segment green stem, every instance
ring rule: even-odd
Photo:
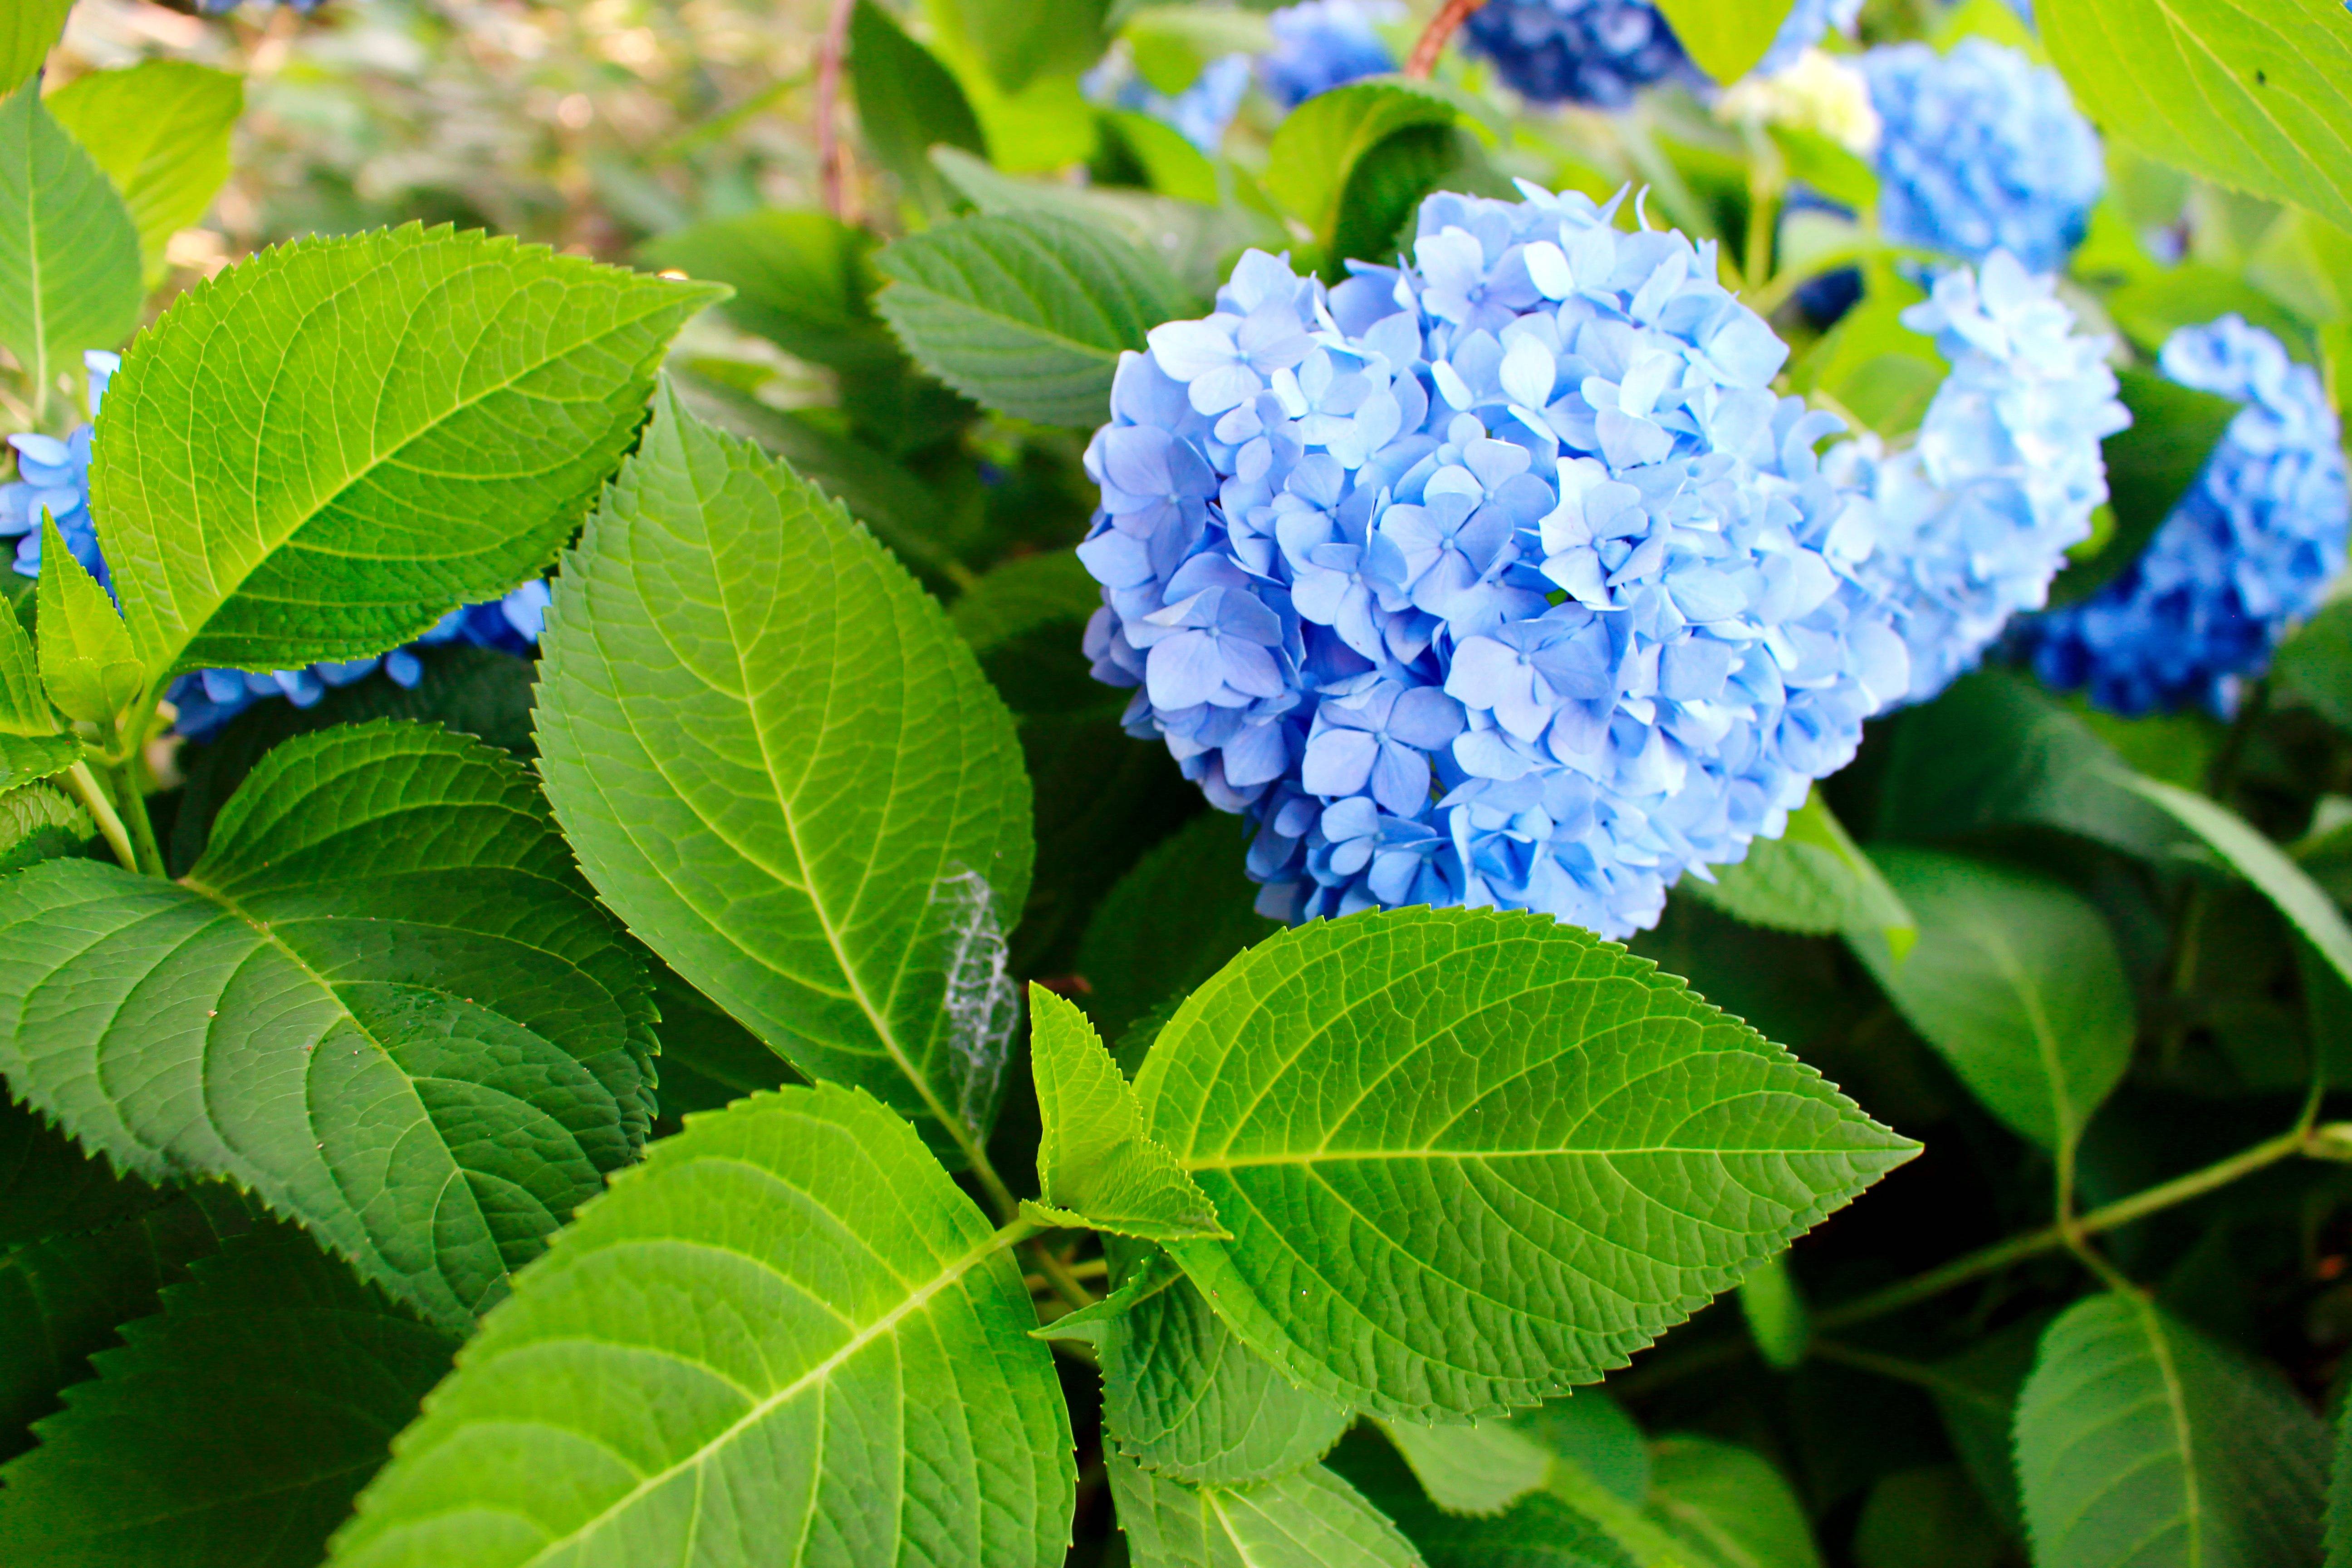
[[[1811,258],[1772,278],[1745,300],[1757,314],[1768,317],[1792,296],[1798,289],[1816,277],[1880,257],[1897,258],[1906,257],[1922,260],[1939,259],[1935,252],[1874,240],[1864,244],[1839,247]]]
[[[1027,1243],[1027,1249],[1045,1279],[1061,1298],[1076,1310],[1092,1305],[1096,1299],[1072,1273],[1066,1264],[1040,1241],[1033,1238]]]
[[[109,795],[85,762],[76,762],[64,776],[69,788],[89,812],[98,827],[123,867],[135,872],[139,869],[136,852]]]
[[[135,869],[162,879],[169,876],[154,831],[135,775],[135,758],[110,766],[109,773],[123,818],[128,822],[136,855]]]

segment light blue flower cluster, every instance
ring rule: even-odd
[[[1945,55],[1920,42],[1872,49],[1861,60],[1883,128],[1876,153],[1881,227],[1889,239],[1978,261],[2003,247],[2037,273],[2060,269],[2084,233],[2088,215],[2105,185],[2102,151],[2096,133],[2074,105],[2059,75],[2014,50],[1979,37],[1968,37]]]
[[[1411,902],[1538,909],[1617,938],[1655,921],[1667,887],[1686,870],[1736,860],[1854,752],[1864,717],[1909,689],[1904,642],[1855,575],[1872,548],[1866,521],[1817,469],[1813,446],[1840,423],[1769,390],[1788,349],[1717,281],[1715,251],[1671,232],[1616,230],[1614,208],[1526,186],[1518,204],[1439,194],[1423,204],[1410,268],[1365,268],[1329,290],[1263,252],[1244,255],[1206,320],[1162,324],[1118,370],[1111,415],[1086,454],[1104,503],[1079,555],[1105,589],[1086,644],[1099,679],[1139,689],[1127,717],[1134,733],[1159,736],[1214,804],[1258,821],[1248,864],[1268,911],[1297,919]]]
[[[1644,0],[1490,0],[1467,18],[1464,29],[1466,47],[1492,60],[1501,79],[1529,100],[1543,103],[1573,102],[1608,108],[1624,107],[1639,89],[1672,78],[1704,82],[1664,16]],[[1768,73],[1784,68],[1832,27],[1850,31],[1859,15],[1861,0],[1797,0],[1757,69]]]
[[[2062,688],[2086,688],[2095,703],[2129,716],[2200,703],[2224,716],[2235,708],[2240,680],[2262,669],[2288,626],[2315,608],[2343,565],[2352,510],[2338,420],[2314,370],[2294,363],[2274,336],[2232,315],[2173,332],[2158,355],[2159,371],[2176,383],[2244,402],[2191,489],[2159,528],[2140,557],[2096,595],[2026,624],[2019,639],[2042,678]]]
[[[1926,700],[1975,664],[2016,613],[2040,607],[2069,547],[2090,535],[2094,510],[2108,495],[2100,442],[2130,422],[2105,360],[2109,341],[2078,332],[2072,310],[2055,297],[2053,279],[2030,276],[2011,255],[1996,250],[1978,274],[1956,268],[1936,280],[1930,299],[1904,312],[1905,325],[1933,337],[1950,367],[1911,444],[1890,456],[1871,435],[1840,446],[1824,459],[1825,471],[1869,508],[1876,547],[1861,575],[1893,607],[1910,654],[1909,701]]]
[[[1159,92],[1138,72],[1130,56],[1121,48],[1107,55],[1081,79],[1081,91],[1088,100],[1105,107],[1141,113],[1171,126],[1204,153],[1217,151],[1248,89],[1252,76],[1252,57],[1239,52],[1209,62],[1192,85],[1174,96]]]
[[[102,582],[109,581],[88,505],[92,426],[83,424],[63,439],[30,432],[6,438],[15,454],[18,479],[0,487],[0,537],[16,537],[14,568],[23,576],[37,577],[39,570],[42,512],[45,509],[54,518],[61,536],[83,565]],[[113,353],[89,351],[84,353],[90,412],[97,413],[121,357]]]
[[[1266,20],[1276,42],[1256,61],[1259,79],[1274,100],[1286,110],[1318,94],[1358,79],[1396,70],[1398,63],[1374,26],[1375,22],[1399,19],[1405,14],[1402,5],[1373,0],[1307,0],[1273,12]]]

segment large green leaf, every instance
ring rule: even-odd
[[[96,442],[92,494],[127,618],[153,680],[202,666],[267,669],[377,654],[423,632],[457,604],[495,597],[546,565],[634,437],[660,355],[687,318],[724,293],[718,286],[656,279],[502,238],[416,226],[291,244],[266,252],[190,291],[133,348],[110,387]]]
[[[1104,1456],[1120,1526],[1127,1537],[1135,1568],[1420,1568],[1421,1557],[1399,1531],[1344,1480],[1322,1466],[1311,1466],[1248,1488],[1194,1487],[1154,1474],[1115,1452]]]
[[[1331,250],[1340,231],[1349,187],[1360,163],[1392,137],[1422,127],[1451,128],[1460,115],[1460,106],[1452,99],[1422,84],[1392,79],[1349,84],[1317,95],[1290,113],[1278,128],[1268,150],[1265,191],[1286,211],[1305,223],[1327,252]]]
[[[1029,988],[1032,1065],[1044,1136],[1036,1156],[1044,1208],[1054,1224],[1084,1226],[1147,1240],[1223,1235],[1213,1206],[1168,1152],[1147,1136],[1134,1092],[1084,1014],[1055,994],[1034,984]]]
[[[2207,797],[2155,780],[2135,777],[2126,782],[2137,793],[2163,808],[2212,848],[2231,868],[2267,897],[2327,963],[2347,984],[2352,984],[2352,927],[2332,900],[2285,854],[2242,818]]]
[[[2250,1364],[2144,1300],[2110,1293],[2080,1301],[2049,1326],[2016,1411],[2016,1453],[2036,1568],[2264,1568],[2315,1563],[2319,1555],[2329,1441],[2321,1424],[2272,1371]]]
[[[866,144],[926,210],[939,214],[949,206],[950,190],[929,161],[929,148],[942,143],[986,157],[988,150],[981,126],[955,77],[930,52],[907,36],[887,10],[868,0],[859,0],[853,13],[849,35],[851,72]]]
[[[1110,387],[1120,353],[1142,350],[1150,328],[1186,313],[1180,290],[1156,258],[1097,227],[1050,214],[1034,212],[965,217],[901,239],[880,253],[877,264],[890,279],[877,304],[916,361],[957,390],[1000,412],[1052,425],[1091,426],[1107,419]]]
[[[1689,1568],[1820,1568],[1821,1559],[1803,1508],[1786,1479],[1769,1462],[1749,1449],[1696,1436],[1675,1436],[1661,1439],[1654,1448],[1653,1489],[1644,1511],[1682,1547]]]
[[[119,1563],[171,1563],[175,1568],[313,1568],[356,1494],[448,1364],[456,1342],[390,1305],[289,1226],[236,1239],[162,1293],[162,1314],[126,1325],[123,1348],[96,1354],[97,1379],[67,1391],[65,1412],[39,1423],[40,1447],[0,1470],[0,1554],[15,1568],[107,1568]]]
[[[735,291],[722,309],[728,317],[745,330],[767,338],[797,357],[850,374],[887,367],[899,358],[897,346],[870,308],[869,296],[877,283],[867,257],[875,243],[870,236],[818,211],[763,210],[697,225],[657,237],[641,248],[646,261],[727,285]]]
[[[152,1180],[186,1173],[223,1176],[255,1194],[432,1321],[460,1329],[505,1293],[509,1274],[637,1150],[651,1117],[651,1011],[641,962],[582,887],[527,775],[505,754],[428,727],[388,723],[342,728],[290,741],[269,754],[221,814],[202,860],[178,883],[85,860],[48,861],[0,885],[0,1063],[16,1092],[123,1169]]]
[[[683,976],[809,1076],[857,1082],[918,1121],[934,1144],[976,1160],[998,1100],[1019,998],[1004,971],[1001,912],[1019,910],[1030,875],[1028,799],[1012,723],[939,608],[871,537],[782,464],[698,422],[665,390],[641,447],[606,494],[559,585],[544,638],[539,722],[545,787],[583,868],[605,900]]]
[[[1905,1017],[1943,1057],[1982,1103],[2012,1130],[2047,1149],[2070,1144],[2122,1077],[2137,1029],[2131,989],[2113,935],[2096,907],[2059,882],[1985,861],[1932,850],[1891,846],[1873,852],[1890,884],[1918,921],[1917,943],[1898,965],[1881,941],[1863,937],[1853,944]]]
[[[1916,923],[1869,858],[1855,844],[1815,789],[1790,819],[1781,837],[1754,840],[1743,859],[1716,869],[1712,884],[1694,878],[1680,885],[1693,895],[1750,924],[1808,934],[1878,931],[1900,957],[1916,937]]]
[[[1491,1420],[1466,1426],[1424,1427],[1400,1422],[1380,1422],[1379,1426],[1408,1464],[1429,1499],[1446,1512],[1490,1517],[1502,1513],[1520,1498],[1547,1485],[1557,1462],[1545,1447],[1505,1421]]]
[[[108,175],[130,210],[139,238],[145,277],[151,288],[166,271],[165,248],[173,234],[201,220],[230,174],[230,135],[244,104],[241,77],[179,59],[148,59],[126,69],[89,72],[46,100],[46,107]]]
[[[2095,553],[2071,563],[2051,584],[2048,601],[2054,605],[2079,602],[2112,581],[2142,554],[2147,543],[2197,479],[2215,447],[2228,430],[2243,404],[2176,383],[2152,372],[2126,368],[2117,373],[2120,396],[2132,416],[2132,424],[2101,443],[2116,526]]]
[[[1150,1131],[1206,1190],[1234,1240],[1174,1242],[1170,1248],[1243,1339],[1304,1384],[1389,1416],[1471,1415],[1534,1403],[1603,1374],[1916,1151],[1777,1047],[1621,948],[1538,916],[1485,910],[1411,909],[1294,928],[1258,944],[1192,995],[1160,1035],[1136,1082]]]
[[[0,342],[29,373],[38,365],[53,375],[81,350],[115,348],[137,326],[142,299],[138,236],[131,214],[97,164],[54,121],[41,104],[37,81],[0,100]]]
[[[1003,1242],[902,1121],[860,1091],[823,1085],[765,1093],[697,1121],[615,1180],[493,1314],[362,1501],[331,1561],[355,1567],[479,1568],[558,1562],[582,1568],[791,1560],[818,1568],[881,1563],[959,1563],[979,1568],[1059,1568],[1069,1534],[1075,1476],[1066,1410],[1045,1346],[1026,1336],[1035,1316]]]
[[[1255,910],[1257,889],[1244,869],[1246,827],[1221,812],[1200,816],[1156,847],[1116,884],[1095,910],[1078,950],[1077,969],[1092,987],[1087,1008],[1114,1042],[1155,1005],[1180,999],[1250,945],[1281,928]],[[1171,909],[1186,911],[1181,921],[1164,918]]]
[[[18,0],[0,13],[0,92],[11,91],[41,68],[50,49],[58,42],[72,0]]]
[[[1104,26],[1113,0],[944,0],[957,15],[962,33],[986,66],[991,77],[1007,93],[1016,93],[1040,76],[1072,75],[1093,64],[1109,41]]]
[[[1694,62],[1717,82],[1727,84],[1753,69],[1763,58],[1790,13],[1792,0],[1659,0],[1659,7]]]
[[[1538,1491],[1524,1496],[1499,1517],[1448,1512],[1433,1501],[1393,1447],[1361,1426],[1340,1444],[1328,1463],[1399,1527],[1419,1550],[1430,1568],[1645,1568],[1598,1526],[1550,1491]]]
[[[2043,40],[2083,110],[2105,130],[2149,155],[2239,190],[2305,206],[2341,227],[2352,228],[2352,22],[2336,0],[2045,0],[2034,12]]]

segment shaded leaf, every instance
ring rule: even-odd
[[[114,349],[137,327],[142,298],[138,235],[130,212],[97,164],[55,121],[41,103],[37,82],[30,82],[0,100],[0,342],[29,373],[40,365],[49,376],[73,367],[72,356],[86,349]],[[47,7],[36,2],[24,18],[0,24],[2,29],[38,26]]]
[[[907,36],[888,13],[871,0],[858,0],[851,19],[849,65],[865,143],[926,211],[943,214],[950,205],[950,191],[929,162],[929,149],[942,144],[963,149],[985,158],[989,150],[979,122],[955,78],[930,52]]]
[[[123,198],[136,228],[147,287],[160,283],[167,269],[164,249],[173,233],[200,222],[230,175],[230,135],[243,107],[243,79],[229,73],[182,60],[148,59],[124,69],[90,71],[46,99],[47,109],[94,160]]]
[[[1544,1448],[1504,1421],[1491,1420],[1472,1425],[1426,1427],[1387,1420],[1377,1423],[1407,1463],[1430,1500],[1446,1512],[1484,1516],[1499,1515],[1520,1498],[1545,1486],[1556,1461]]]
[[[1167,1151],[1146,1135],[1135,1094],[1084,1014],[1070,1003],[1034,983],[1029,987],[1031,1058],[1043,1126],[1037,1162],[1044,1206],[1054,1224],[1076,1225],[1150,1240],[1222,1235],[1213,1206]]]
[[[2156,780],[2136,777],[2126,780],[2127,786],[2161,807],[2220,855],[2228,865],[2262,892],[2339,976],[2352,984],[2352,928],[2329,897],[2275,845],[2234,813],[2209,798]]]
[[[1431,1501],[1395,1448],[1361,1426],[1340,1444],[1328,1463],[1397,1525],[1422,1552],[1430,1568],[1639,1568],[1634,1560],[1600,1528],[1551,1492],[1538,1491],[1525,1496],[1498,1518],[1446,1513]]]
[[[1319,1465],[1248,1488],[1193,1487],[1157,1475],[1114,1453],[1104,1458],[1121,1528],[1127,1537],[1135,1568],[1417,1568],[1422,1559],[1398,1531],[1343,1479]]]
[[[1086,625],[1102,602],[1100,586],[1071,551],[1059,550],[1013,557],[982,575],[951,606],[950,618],[975,653],[991,683],[1017,714],[1097,713],[1115,718],[1123,710],[1130,695],[1092,679],[1081,652]]]
[[[1078,949],[1077,969],[1093,988],[1087,1006],[1108,1037],[1120,1038],[1136,1020],[1160,1003],[1179,1000],[1248,947],[1282,928],[1255,910],[1256,884],[1247,879],[1243,864],[1247,828],[1225,814],[1212,812],[1197,817],[1148,852],[1097,905]],[[1171,909],[1186,911],[1181,922],[1165,918]]]
[[[2126,368],[2117,372],[2119,395],[2132,416],[2131,425],[2102,441],[2115,527],[2095,555],[2071,562],[2051,584],[2048,601],[2053,606],[2075,603],[2097,592],[2141,556],[2149,541],[2198,479],[2210,455],[2243,405],[2234,400],[2189,387],[2150,371]]]
[[[2352,602],[2336,601],[2322,606],[2310,619],[2288,636],[2274,656],[2270,673],[2280,689],[2301,696],[2338,729],[2352,730]]]
[[[1742,860],[1715,869],[1713,884],[1694,877],[1680,885],[1692,895],[1748,923],[1801,933],[1878,932],[1900,959],[1916,938],[1916,923],[1872,861],[1854,843],[1815,788],[1800,809],[1791,813],[1782,837],[1753,841]]]
[[[1802,1506],[1778,1469],[1752,1450],[1702,1436],[1682,1434],[1661,1438],[1654,1447],[1653,1491],[1645,1510],[1689,1555],[1692,1568],[1820,1568],[1821,1558]]]
[[[93,1228],[163,1204],[168,1195],[144,1183],[118,1174],[102,1161],[85,1152],[30,1110],[0,1095],[0,1256],[23,1244],[56,1235]]]
[[[870,308],[869,296],[878,282],[869,262],[874,238],[821,211],[766,209],[688,226],[656,237],[640,248],[646,262],[727,285],[734,291],[720,310],[735,325],[769,340],[800,359],[850,374],[888,366],[899,358],[898,348]]]
[[[1305,222],[1327,254],[1335,256],[1350,183],[1360,164],[1391,136],[1419,127],[1452,127],[1460,110],[1454,100],[1423,85],[1391,79],[1346,84],[1308,99],[1281,122],[1268,149],[1265,190],[1286,212]]]

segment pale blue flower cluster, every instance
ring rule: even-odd
[[[2094,512],[2108,495],[2100,441],[2130,422],[2105,360],[2109,341],[2076,331],[2074,313],[2055,295],[2053,279],[2031,276],[2007,252],[1996,250],[1978,274],[1956,268],[1936,280],[1930,299],[1904,312],[1904,324],[1932,337],[1951,367],[1912,443],[1890,456],[1872,435],[1838,447],[1824,460],[1830,476],[1870,509],[1876,547],[1862,575],[1897,612],[1896,625],[1910,651],[1909,701],[1926,700],[1976,664],[2016,613],[2041,607],[2068,548],[2090,535]]]
[[[1612,205],[1525,187],[1521,204],[1439,195],[1423,203],[1409,268],[1364,268],[1331,289],[1258,251],[1244,256],[1208,319],[1161,325],[1119,365],[1108,423],[1086,454],[1104,503],[1079,553],[1105,592],[1086,643],[1098,679],[1135,689],[1129,729],[1160,737],[1214,804],[1259,823],[1248,862],[1268,911],[1299,919],[1404,903],[1497,905],[1542,910],[1617,938],[1654,922],[1680,874],[1736,860],[1854,752],[1864,717],[1910,689],[1905,643],[1858,574],[1872,548],[1868,519],[1818,470],[1813,447],[1841,423],[1769,390],[1788,349],[1718,282],[1714,249],[1671,232],[1616,230]]]
[[[35,433],[10,436],[6,442],[14,450],[18,479],[0,487],[0,537],[16,537],[14,568],[23,576],[37,577],[40,560],[41,518],[45,509],[54,519],[66,543],[84,566],[102,582],[109,581],[88,505],[92,426],[82,424],[62,439]],[[90,350],[84,354],[90,410],[95,416],[121,358],[115,353]]]
[[[2276,338],[2232,315],[2173,332],[2159,353],[2158,369],[2176,383],[2244,402],[2194,485],[2131,565],[2093,596],[2026,624],[2019,639],[2042,678],[2062,688],[2086,688],[2095,703],[2130,716],[2199,703],[2224,716],[2235,708],[2240,680],[2263,669],[2284,630],[2319,604],[2326,585],[2344,567],[2351,506],[2338,420],[2314,370],[2293,363]]]
[[[1543,103],[1573,102],[1607,108],[1624,107],[1640,89],[1670,79],[1704,82],[1664,16],[1645,0],[1491,0],[1468,16],[1464,27],[1466,47],[1492,60],[1503,80],[1531,100]],[[1860,11],[1862,0],[1797,0],[1757,69],[1768,73],[1784,68],[1831,28],[1851,32]]]
[[[1396,70],[1398,63],[1373,25],[1403,17],[1404,7],[1393,0],[1308,0],[1272,12],[1266,19],[1276,42],[1257,61],[1258,77],[1271,99],[1286,109],[1346,82]]]
[[[1131,57],[1122,48],[1107,55],[1081,79],[1081,90],[1087,100],[1101,106],[1140,113],[1171,126],[1203,153],[1214,153],[1238,111],[1252,79],[1252,57],[1238,52],[1207,63],[1192,84],[1173,97],[1158,91],[1137,71]]]
[[[2004,247],[2036,273],[2060,269],[2080,239],[2104,184],[2103,156],[2096,132],[2074,105],[2058,73],[1989,39],[1968,37],[1946,55],[1918,42],[1872,49],[1861,60],[1883,128],[1875,157],[1880,184],[1879,221],[1888,239],[1978,261]]]

